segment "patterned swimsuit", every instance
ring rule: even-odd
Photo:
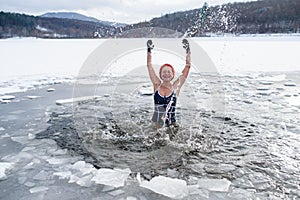
[[[158,88],[154,94],[154,112],[152,117],[152,121],[157,123],[161,126],[165,125],[164,124],[168,126],[176,122],[175,114],[176,104],[176,94],[175,94],[173,89],[172,93],[168,96],[163,96],[159,94],[159,90]],[[167,109],[167,113],[166,111]]]

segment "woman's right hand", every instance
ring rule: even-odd
[[[147,43],[147,48],[148,52],[152,52],[151,51],[154,47],[153,42],[152,44],[152,40],[148,40]]]

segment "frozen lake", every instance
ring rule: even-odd
[[[201,72],[201,67],[195,65],[179,98],[177,114],[180,128],[175,130],[167,128],[156,131],[149,126],[153,103],[152,96],[139,94],[141,88],[146,89],[150,81],[145,70],[146,54],[143,48],[127,52],[114,58],[107,69],[103,63],[95,48],[102,53],[101,45],[107,44],[107,40],[45,40],[31,38],[0,40],[1,61],[0,76],[0,188],[0,199],[121,199],[132,200],[159,199],[295,199],[300,198],[300,159],[299,155],[300,139],[300,98],[300,70],[297,58],[300,47],[300,37],[293,35],[267,37],[263,36],[226,37],[218,38],[192,38],[192,47],[199,46],[199,51],[192,51],[192,63],[201,63],[204,58],[212,62],[216,73]],[[181,69],[182,61],[181,56],[158,47],[166,44],[157,40],[156,52],[154,58],[158,64],[167,60],[175,63],[177,72]],[[83,70],[93,65],[102,69],[87,77],[77,77]],[[107,54],[115,56],[113,51]]]
[[[24,38],[16,38],[12,39],[0,40],[1,63],[0,80],[11,78],[21,75],[39,75],[44,74],[49,75],[72,75],[76,76],[82,65],[92,51],[106,40],[98,39],[74,39],[70,40],[62,39],[46,39]],[[230,37],[195,38],[191,39],[193,41],[205,50],[208,55],[217,67],[220,73],[232,72],[259,71],[295,71],[299,70],[298,54],[300,47],[300,35],[282,35],[280,36],[256,36]],[[145,58],[138,58],[138,62],[143,62]],[[193,55],[198,55],[195,51]]]

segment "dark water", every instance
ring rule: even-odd
[[[299,154],[300,140],[299,113],[300,107],[293,98],[297,99],[300,94],[299,85],[299,73],[286,74],[283,81],[280,74],[269,73],[252,76],[231,76],[193,75],[179,98],[179,103],[177,111],[178,128],[170,127],[155,130],[150,121],[153,107],[152,96],[140,96],[135,89],[141,82],[126,78],[120,82],[110,80],[112,84],[105,84],[92,86],[93,95],[100,95],[96,100],[78,102],[52,113],[49,123],[52,125],[45,131],[38,134],[36,138],[53,138],[61,148],[66,148],[75,154],[83,155],[86,161],[98,168],[106,167],[111,168],[118,167],[122,168],[129,167],[134,174],[140,172],[143,178],[148,180],[157,175],[162,175],[186,180],[189,185],[195,184],[199,178],[224,178],[232,182],[229,192],[218,197],[221,198],[238,198],[295,199],[300,198],[300,158]],[[285,86],[285,82],[295,82],[297,86]]]

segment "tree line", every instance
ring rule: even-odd
[[[94,22],[85,21],[70,19],[51,18],[47,18],[39,17],[16,13],[12,13],[0,12],[0,38],[19,37],[28,37],[51,38],[91,38],[95,37],[95,32],[97,32],[97,37],[112,37],[118,31],[115,27]]]
[[[155,18],[147,22],[144,22],[132,25],[128,29],[132,28],[151,27],[159,27],[171,29],[182,33],[192,37],[195,36],[201,36],[211,34],[222,34],[226,33],[239,34],[277,33],[300,33],[300,0],[262,0],[260,1],[242,3],[230,3],[218,6],[209,7],[208,4],[204,4],[201,8],[187,11],[178,12],[167,14],[161,17]]]
[[[48,18],[39,17],[22,14],[0,12],[0,38],[17,37],[27,37],[56,38],[60,37],[67,38],[81,38],[110,37],[116,37],[124,32],[139,28],[148,27],[158,27],[170,29],[184,34],[189,37],[202,36],[206,36],[212,34],[222,34],[226,33],[237,34],[278,33],[300,33],[300,0],[263,0],[259,1],[242,3],[231,3],[218,6],[210,6],[207,4],[201,5],[199,9],[170,13],[157,18],[153,18],[152,20],[126,26],[127,27],[119,28],[99,23],[70,19]],[[135,35],[128,35],[128,37],[135,37]]]

